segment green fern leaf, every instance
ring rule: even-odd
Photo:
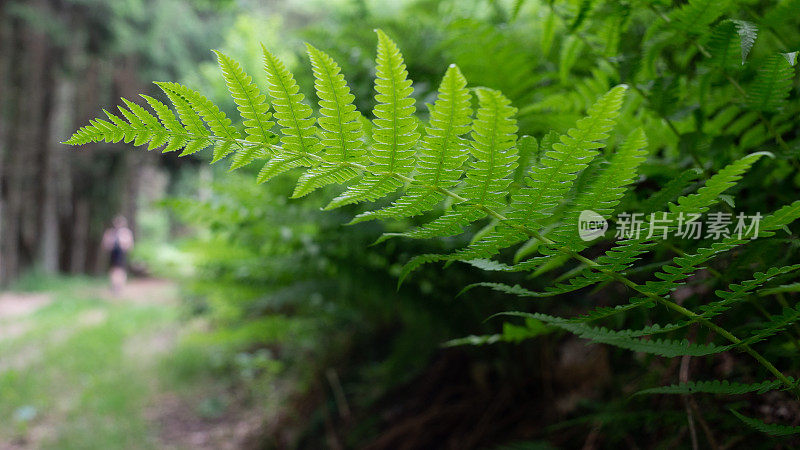
[[[218,161],[232,152],[234,147],[245,149],[239,141],[241,136],[227,116],[205,96],[194,90],[174,82],[155,82],[159,87],[166,92],[174,94],[170,98],[174,103],[176,98],[182,98],[196,114],[190,118],[194,123],[199,115],[214,135],[222,140],[216,141],[212,162]],[[186,129],[191,129],[189,125],[185,123]],[[195,123],[191,127],[199,128]],[[176,103],[179,114],[181,110]]]
[[[565,214],[561,224],[546,236],[557,243],[562,244],[574,251],[579,251],[587,247],[587,243],[579,238],[578,221],[581,211],[591,210],[606,218],[610,216],[624,194],[628,185],[636,178],[638,166],[645,160],[647,141],[642,129],[636,129],[628,137],[626,141],[613,156],[610,161],[597,177],[584,191],[579,194],[574,203]]]
[[[723,22],[715,27],[706,44],[706,49],[711,56],[711,61],[714,65],[723,69],[734,69],[743,65],[756,40],[758,29],[756,25],[750,22],[739,20],[728,20]]]
[[[792,82],[794,75],[794,70],[793,65],[787,57],[781,54],[777,54],[769,56],[764,64],[759,68],[757,76],[747,90],[746,105],[749,109],[760,111],[775,111],[784,105],[787,98],[792,87]]]
[[[161,124],[172,134],[172,138],[168,142],[167,146],[161,151],[164,153],[181,150],[187,143],[189,139],[188,138],[187,130],[183,127],[177,118],[167,105],[152,97],[142,94],[141,97],[144,98],[149,105],[156,113]]]
[[[143,96],[157,114],[158,119],[139,105],[126,99],[122,99],[127,107],[119,106],[121,117],[103,110],[109,120],[97,119],[91,120],[89,125],[81,127],[65,144],[81,145],[91,142],[132,142],[137,146],[147,144],[149,150],[164,146],[163,152],[175,151],[185,148],[181,155],[189,154],[211,145],[216,138],[205,127],[202,121],[183,98],[171,92],[170,93],[184,109],[186,123],[190,124],[190,130],[184,127],[166,105],[148,96]],[[232,145],[233,141],[226,141]]]
[[[320,115],[318,122],[321,128],[322,142],[326,149],[325,162],[303,174],[299,180],[292,197],[300,197],[328,184],[345,183],[358,175],[358,171],[347,163],[362,165],[366,163],[366,153],[362,144],[363,128],[359,114],[353,103],[354,98],[338,64],[327,54],[307,44],[307,51],[312,64],[315,81],[315,88],[319,99]]]
[[[517,127],[513,117],[517,110],[510,105],[510,101],[498,91],[483,88],[476,90],[479,106],[472,128],[471,152],[474,158],[467,169],[461,194],[465,199],[448,210],[443,215],[429,223],[399,235],[414,238],[429,238],[456,235],[462,233],[465,226],[486,216],[486,208],[502,208],[505,204],[505,195],[511,182],[511,177],[516,167],[517,153],[514,147]],[[429,256],[424,260],[431,262],[438,259]]]
[[[510,312],[499,314],[505,316],[515,316],[534,319],[570,332],[579,337],[598,343],[602,343],[633,351],[668,357],[673,357],[685,355],[694,356],[704,356],[719,353],[727,350],[728,347],[711,344],[699,344],[691,343],[687,340],[678,341],[672,340],[653,339],[649,340],[636,337],[650,334],[658,330],[653,327],[642,330],[631,330],[615,331],[605,328],[595,327],[578,322],[573,322],[568,319],[537,313]]]
[[[735,395],[755,392],[761,394],[773,390],[781,389],[784,386],[780,380],[770,381],[765,381],[760,383],[746,384],[733,382],[716,380],[691,382],[684,383],[646,389],[637,392],[633,395],[666,394],[690,394],[699,393],[718,394]]]
[[[534,167],[526,181],[527,185],[512,197],[511,210],[507,216],[511,222],[537,230],[554,207],[561,201],[572,186],[579,173],[594,159],[615,124],[627,87],[622,85],[614,88],[596,102],[589,110],[588,116],[578,121],[575,128],[571,129],[541,157],[540,166]],[[450,258],[462,260],[485,258],[491,257],[501,249],[525,240],[528,236],[518,228],[502,224],[497,228],[466,248],[453,254]]]
[[[215,51],[219,65],[229,91],[237,106],[239,112],[244,122],[245,132],[248,141],[271,145],[277,143],[277,137],[271,130],[275,124],[270,120],[269,105],[266,100],[266,96],[262,94],[250,76],[245,73],[239,63],[221,52]],[[242,167],[250,163],[259,156],[264,156],[263,152],[264,146],[254,146],[241,148],[234,157],[231,170]]]
[[[701,305],[700,307],[703,317],[709,318],[719,314],[729,309],[736,303],[743,301],[752,292],[778,276],[793,272],[800,269],[800,265],[790,265],[792,266],[775,267],[771,268],[765,272],[755,272],[752,279],[729,285],[727,290],[718,290],[714,293],[723,300]]]
[[[419,136],[415,117],[415,100],[410,96],[413,90],[403,58],[396,44],[382,30],[376,30],[378,37],[378,47],[375,86],[377,103],[373,111],[375,117],[372,138],[374,142],[369,155],[371,174],[365,176],[361,181],[333,200],[325,209],[331,209],[349,204],[375,200],[395,191],[403,184],[401,180],[413,170],[415,161],[414,148]]]
[[[279,59],[262,46],[264,57],[264,66],[267,74],[268,92],[275,112],[274,117],[282,128],[282,151],[278,152],[272,159],[265,164],[258,176],[258,182],[264,182],[277,175],[297,167],[312,166],[316,165],[315,156],[319,156],[322,146],[316,134],[315,120],[312,116],[312,109],[303,102],[304,95],[299,92],[299,87],[296,82],[293,75]]]
[[[402,218],[414,216],[430,209],[444,197],[440,189],[448,189],[458,183],[463,173],[462,167],[468,156],[467,143],[461,136],[469,131],[471,111],[470,104],[471,95],[466,87],[467,82],[456,65],[451,65],[444,75],[437,100],[431,109],[430,125],[427,129],[425,137],[421,142],[415,180],[407,192],[390,206],[381,210],[366,212],[355,217],[353,223],[371,219]]]

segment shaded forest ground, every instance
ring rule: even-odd
[[[113,297],[99,280],[67,280],[36,282],[36,290],[0,293],[0,417],[11,419],[0,421],[0,449],[55,448],[240,448],[253,438],[263,422],[262,413],[246,400],[247,395],[230,391],[229,383],[207,375],[196,358],[181,349],[181,339],[195,324],[180,320],[181,310],[176,285],[164,280],[134,280],[119,297]]]

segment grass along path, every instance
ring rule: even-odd
[[[68,280],[51,283],[41,291],[24,293],[5,293],[0,295],[0,449],[55,448],[62,449],[235,448],[240,445],[229,430],[244,429],[245,435],[259,425],[252,418],[232,410],[224,402],[211,414],[204,414],[201,406],[208,402],[200,393],[221,392],[209,379],[184,382],[169,373],[182,325],[176,286],[170,282],[155,280],[134,280],[119,298],[111,297],[100,280]]]

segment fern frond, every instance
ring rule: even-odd
[[[181,156],[193,153],[207,147],[215,142],[222,142],[226,145],[235,145],[235,141],[213,136],[205,126],[200,118],[182,97],[170,92],[169,95],[175,98],[176,106],[180,105],[184,114],[183,119],[188,126],[182,125],[172,111],[163,103],[151,97],[143,96],[156,113],[158,119],[139,105],[122,98],[127,108],[120,106],[121,117],[104,110],[108,120],[98,119],[91,120],[90,124],[79,129],[64,143],[72,145],[81,145],[92,142],[132,142],[135,146],[148,144],[149,150],[164,146],[162,152],[169,152],[184,149]]]
[[[708,180],[705,185],[698,190],[697,193],[682,197],[677,200],[677,204],[670,203],[669,208],[672,213],[677,214],[682,212],[685,214],[694,213],[698,214],[705,213],[710,207],[718,202],[720,194],[732,187],[740,180],[745,172],[763,156],[773,157],[769,152],[757,152],[748,155],[728,165]]]
[[[776,424],[769,424],[757,419],[745,416],[732,409],[730,411],[740,420],[749,426],[763,433],[774,436],[788,436],[798,434],[800,434],[800,427],[796,426],[787,426]]]
[[[188,133],[175,115],[168,106],[156,99],[147,95],[141,94],[141,95],[155,112],[160,122],[168,131],[172,133],[172,137],[168,142],[166,146],[162,151],[164,153],[181,150],[188,142]]]
[[[538,166],[534,167],[526,181],[527,186],[523,187],[512,197],[511,210],[507,216],[511,222],[536,230],[542,226],[543,220],[562,199],[572,186],[579,173],[595,158],[616,122],[627,86],[621,85],[614,88],[601,98],[589,109],[588,116],[579,120],[574,128],[570,129],[542,157]],[[501,249],[525,240],[528,236],[519,229],[502,224],[465,249],[453,254],[450,258],[462,260],[485,258],[491,257]]]
[[[366,161],[366,152],[363,148],[362,137],[364,132],[359,113],[353,103],[354,97],[351,93],[340,67],[329,55],[307,44],[307,51],[312,65],[316,92],[319,99],[319,117],[318,122],[321,128],[322,142],[326,150],[324,163],[306,172],[298,181],[293,197],[300,197],[328,184],[343,183],[357,176],[359,172],[345,163],[351,163],[363,165]]]
[[[727,290],[718,290],[714,293],[723,300],[699,306],[703,316],[709,318],[719,314],[729,309],[736,303],[743,301],[749,294],[778,276],[793,272],[800,269],[800,265],[790,265],[792,266],[774,267],[769,269],[765,272],[757,272],[753,274],[753,278],[739,283],[730,284]]]
[[[675,257],[672,264],[663,266],[655,275],[660,281],[650,281],[645,284],[645,289],[656,295],[664,295],[676,288],[683,280],[712,258],[722,253],[727,252],[738,246],[748,244],[754,240],[747,236],[741,239],[736,236],[731,236],[708,247],[699,249],[691,254]],[[800,217],[800,206],[798,201],[780,209],[773,214],[767,216],[761,221],[758,236],[763,237],[770,236],[775,231],[784,227]],[[756,273],[755,277],[765,282],[775,276],[793,271],[800,267],[790,266],[773,268],[765,273]],[[756,287],[748,284],[746,286],[751,289]]]
[[[692,356],[704,356],[719,353],[727,350],[728,346],[720,346],[712,344],[697,344],[684,340],[680,341],[656,339],[641,339],[637,337],[659,332],[660,327],[649,327],[642,330],[629,330],[615,331],[600,327],[595,327],[579,322],[573,322],[568,319],[537,313],[510,312],[499,314],[505,316],[515,316],[534,319],[570,332],[579,337],[598,343],[602,343],[633,351],[668,357],[687,355]]]
[[[402,185],[401,179],[413,170],[415,162],[414,146],[419,138],[415,117],[415,100],[410,96],[413,91],[411,80],[407,78],[408,74],[402,55],[397,46],[382,30],[376,30],[378,37],[378,44],[375,86],[377,103],[373,110],[375,117],[372,137],[373,143],[369,157],[371,174],[366,176],[358,183],[350,188],[343,194],[332,201],[325,209],[329,209],[349,204],[375,200],[391,193]]]
[[[761,157],[769,154],[765,152],[758,152],[744,157],[730,164],[711,177],[696,193],[680,197],[676,203],[669,203],[671,228],[676,227],[678,214],[700,214],[705,212],[720,199],[720,195],[735,184],[750,167]],[[612,278],[610,274],[624,272],[655,244],[655,240],[645,238],[648,232],[644,229],[640,238],[624,240],[596,260],[597,266],[584,269],[580,275],[571,279],[566,283],[556,284],[557,292],[567,292],[589,286]],[[646,284],[647,290],[655,295],[664,295],[676,287],[684,279],[715,255],[727,251],[736,246],[750,242],[749,236],[744,239],[730,238],[720,242],[716,242],[706,249],[702,249],[693,255],[675,258],[676,266],[664,266],[657,276],[661,281],[651,281]],[[793,204],[784,207],[762,221],[759,236],[768,236],[770,231],[783,226],[777,224],[794,221],[796,208]],[[527,268],[522,263],[520,269]]]
[[[781,314],[771,316],[768,321],[763,324],[757,329],[752,331],[750,335],[734,346],[751,345],[760,342],[781,332],[800,319],[800,305],[796,308],[784,308]]]
[[[271,130],[274,126],[265,96],[253,81],[252,77],[246,74],[238,62],[221,52],[214,51],[218,59],[218,63],[229,91],[243,120],[247,141],[271,145],[277,143],[277,136]],[[233,159],[231,170],[245,166],[262,154],[264,147],[254,145],[244,147],[237,152]]]
[[[517,128],[514,116],[516,109],[510,105],[510,101],[498,91],[482,88],[476,91],[479,107],[472,125],[471,153],[474,159],[466,170],[461,197],[465,199],[454,206],[438,218],[420,227],[399,235],[414,238],[429,238],[455,235],[463,232],[465,226],[487,216],[486,208],[502,208],[505,203],[506,193],[512,180],[510,178],[516,168],[517,153],[514,146]],[[424,259],[430,263],[437,259],[430,256]]]
[[[792,87],[792,82],[794,75],[793,63],[784,54],[775,54],[768,57],[766,61],[759,68],[757,76],[747,90],[746,105],[749,109],[760,111],[774,111],[779,109],[785,102]]]
[[[628,185],[637,177],[637,168],[645,160],[647,141],[644,132],[640,129],[636,129],[630,134],[625,142],[614,155],[598,176],[584,191],[579,194],[574,203],[565,214],[561,225],[546,236],[553,241],[566,246],[574,251],[583,250],[588,244],[579,238],[578,230],[579,214],[585,210],[591,210],[606,218],[610,216],[624,194]]]
[[[777,390],[783,387],[781,380],[767,381],[759,383],[746,384],[742,383],[732,382],[725,380],[714,380],[710,381],[692,381],[684,383],[645,389],[637,392],[633,395],[666,394],[689,394],[700,393],[717,394],[736,395],[754,392],[761,394],[773,390]]]
[[[417,215],[430,209],[444,197],[440,189],[448,189],[458,183],[463,173],[462,167],[468,156],[466,141],[461,136],[469,132],[471,111],[470,104],[471,95],[466,87],[467,82],[456,65],[450,65],[444,76],[438,94],[438,98],[431,109],[430,116],[430,125],[426,130],[426,134],[421,143],[416,171],[415,182],[404,195],[390,206],[380,210],[363,213],[354,218],[353,223],[374,219],[394,218],[398,219]]]
[[[189,131],[195,128],[200,129],[196,122],[197,116],[201,117],[213,134],[222,140],[216,141],[212,162],[218,161],[232,152],[234,147],[244,150],[243,146],[239,141],[242,137],[233,125],[231,120],[210,100],[195,90],[174,82],[155,82],[167,95],[174,94],[168,98],[174,102],[176,98],[183,99],[197,115],[187,115],[192,124],[191,129],[189,124],[183,123]],[[182,117],[181,109],[185,109],[186,105],[179,107],[177,102],[175,105]]]
[[[279,59],[262,46],[264,57],[264,65],[269,85],[268,92],[272,100],[272,105],[275,112],[274,117],[282,129],[282,151],[276,154],[262,169],[258,177],[258,182],[264,182],[277,175],[297,167],[312,166],[317,165],[311,157],[320,155],[322,147],[316,134],[315,120],[312,116],[312,109],[303,102],[304,96],[300,92],[293,75]]]
[[[716,26],[711,34],[705,47],[707,51],[711,56],[711,63],[720,68],[725,69],[734,69],[743,65],[756,40],[758,29],[755,24],[741,20],[727,20]]]

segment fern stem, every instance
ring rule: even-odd
[[[760,354],[724,328],[720,327],[704,317],[678,304],[651,294],[649,296],[653,298],[663,305],[685,316],[692,318],[736,345],[740,345],[743,350],[755,359],[764,367],[779,379],[785,386],[794,391],[795,395],[800,396],[800,390],[797,385],[790,380],[770,362]]]

